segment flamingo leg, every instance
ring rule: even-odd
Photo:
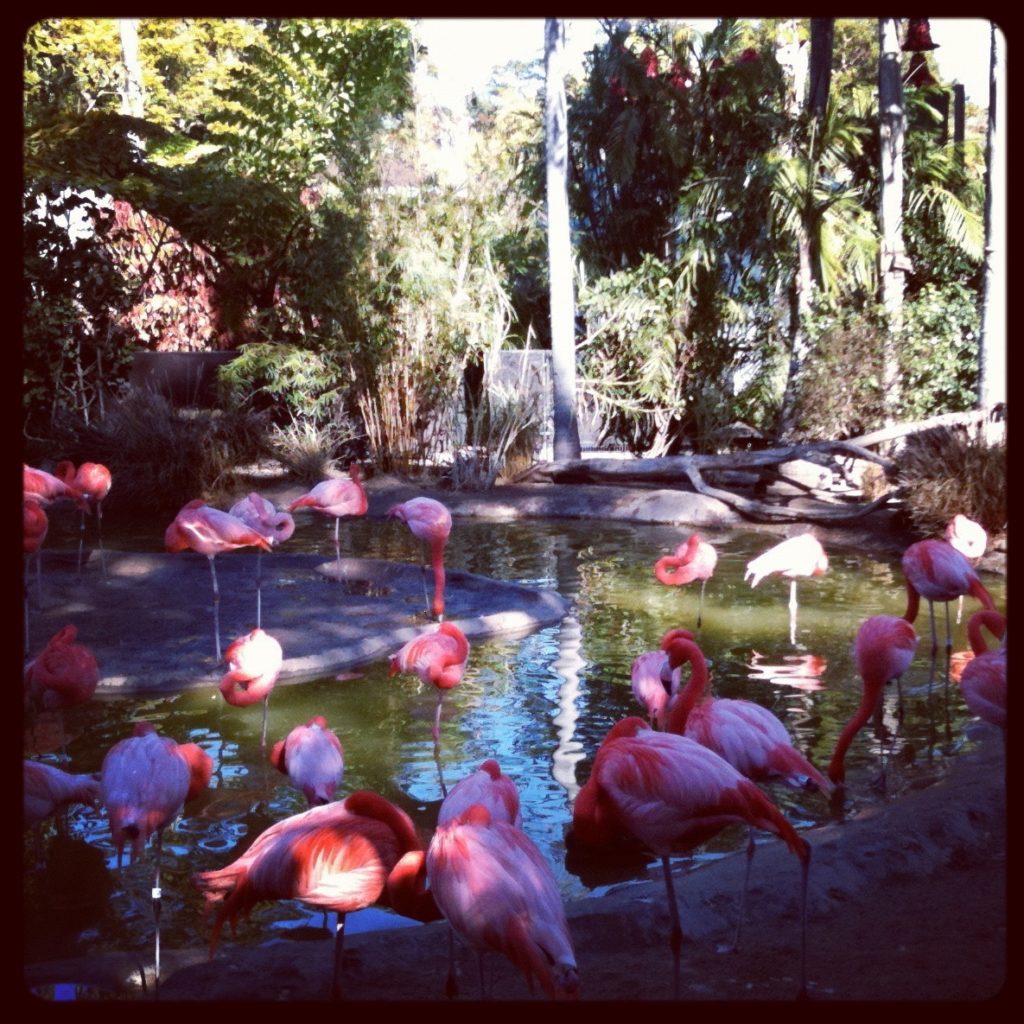
[[[268,718],[268,714],[269,694],[263,699],[263,713],[261,739],[261,750],[264,750],[266,746],[266,738]]]
[[[680,951],[683,939],[669,858],[665,855],[662,859],[663,873],[671,921],[670,940],[670,948],[672,952],[674,966],[673,999],[679,999]]]
[[[458,994],[458,985],[455,967],[454,944],[454,931],[449,924],[448,934],[449,940],[449,961],[448,972],[445,985],[445,994],[448,999],[454,999]]]
[[[337,920],[335,930],[335,944],[331,993],[332,999],[340,1000],[343,996],[341,984],[342,965],[344,944],[344,938],[345,912],[339,911],[337,915]]]
[[[104,577],[106,577],[105,553],[103,548],[102,527],[102,502],[97,504],[97,521],[98,543],[101,563],[101,567]]]
[[[340,546],[339,533],[340,521],[340,517],[335,517],[335,523],[334,540],[335,544],[338,576],[338,581],[341,582],[341,569]]]
[[[442,767],[440,757],[440,723],[443,695],[443,690],[439,690],[437,704],[432,729],[432,734],[434,741],[434,757],[438,771],[439,781],[443,797],[447,797],[447,791],[443,777]]]
[[[752,826],[749,830],[748,841],[746,849],[746,861],[745,874],[739,914],[734,940],[731,946],[724,945],[719,947],[718,952],[738,952],[740,947],[740,941],[742,929],[745,919],[747,898],[752,862],[756,851],[755,836],[755,831]]]
[[[219,625],[219,608],[220,596],[214,562],[214,556],[208,556],[212,579],[213,587],[213,603],[215,634],[216,656],[218,664],[222,658]]]
[[[700,589],[698,613],[697,624],[697,628],[700,629],[702,624],[702,614],[704,594],[706,580],[702,580]]]
[[[82,568],[82,559],[86,526],[85,519],[86,514],[84,507],[81,511],[80,520],[79,540],[77,560],[77,571],[80,575]]]
[[[261,628],[261,599],[262,577],[262,567],[261,563],[262,549],[257,549],[257,581],[256,585],[257,595],[257,628]]]
[[[156,862],[153,888],[151,893],[155,925],[154,989],[154,997],[159,999],[160,967],[160,933],[161,899],[162,895],[160,881],[162,842],[162,829],[156,833]]]

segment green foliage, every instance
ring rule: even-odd
[[[974,407],[977,394],[980,317],[976,294],[968,286],[953,282],[943,286],[927,285],[904,308],[898,348],[901,377],[901,402],[898,412],[901,418],[914,420],[945,412],[965,411]]]
[[[287,426],[296,421],[311,428],[325,427],[335,418],[343,395],[341,385],[343,369],[326,353],[319,353],[284,344],[254,343],[243,347],[239,356],[219,369],[218,378],[228,406],[254,413],[267,413],[280,426]]]
[[[992,538],[1006,533],[1008,518],[1008,486],[1005,442],[989,445],[979,433],[971,434],[961,428],[940,427],[911,436],[897,458],[897,474],[905,506],[916,529],[924,536],[941,536],[946,524],[960,512],[982,525]]]

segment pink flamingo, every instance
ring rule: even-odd
[[[458,781],[444,799],[438,814],[437,827],[442,826],[459,817],[473,805],[481,805],[486,808],[492,820],[504,821],[518,829],[522,827],[522,820],[519,793],[514,781],[502,773],[499,765],[495,759],[486,759],[475,772]],[[445,994],[450,998],[454,998],[457,992],[454,962],[454,931],[449,928],[449,968]]]
[[[294,727],[285,739],[274,744],[270,757],[271,763],[280,771],[288,776],[296,787],[303,792],[311,807],[331,802],[342,779],[344,768],[343,747],[336,734],[328,728],[325,717],[317,715],[304,724]]]
[[[41,501],[44,506],[58,500],[65,499],[73,500],[79,507],[84,509],[86,504],[84,495],[77,488],[58,477],[45,471],[23,464],[23,493],[27,495],[34,495]]]
[[[679,691],[679,673],[670,669],[666,652],[660,649],[656,651],[644,652],[635,658],[631,666],[631,688],[635,698],[645,709],[652,727],[663,728],[665,709],[671,697]]]
[[[95,656],[87,646],[76,642],[78,633],[77,627],[70,624],[65,626],[52,637],[43,651],[26,666],[24,672],[25,704],[41,711],[57,711],[64,760],[70,760],[67,754],[64,733],[63,710],[89,702],[94,694],[99,682],[99,670]]]
[[[262,700],[263,709],[261,749],[265,748],[269,697],[276,683],[283,664],[283,653],[280,643],[273,637],[258,627],[249,633],[234,640],[225,653],[225,659],[230,670],[221,678],[220,691],[228,703],[234,706],[245,707]]]
[[[294,519],[289,513],[277,510],[271,502],[257,493],[253,492],[230,508],[229,513],[238,518],[265,537],[274,547],[286,541],[293,535],[295,527]],[[257,627],[261,627],[261,598],[262,572],[261,568],[262,550],[257,549]]]
[[[1006,618],[996,611],[980,610],[974,613],[968,622],[968,635],[974,656],[963,669],[960,681],[960,687],[966,704],[973,714],[992,724],[999,726],[1003,733],[1005,743],[1007,724],[1007,670],[1006,647]],[[987,648],[982,632],[984,626],[998,639],[1002,639],[1002,646],[991,651]]]
[[[532,992],[534,978],[550,998],[577,998],[579,983],[576,959],[557,882],[542,854],[524,832],[480,803],[470,805],[438,826],[428,849],[425,869],[436,904],[452,928],[468,945],[481,952],[493,950],[505,955],[524,976]]]
[[[473,804],[485,805],[493,820],[505,820],[518,829],[522,826],[520,800],[517,787],[512,779],[503,774],[497,761],[493,759],[486,759],[478,769],[455,784],[444,800],[438,814],[438,826],[442,825],[459,816]]]
[[[349,465],[349,479],[333,478],[320,482],[308,492],[291,502],[288,507],[289,513],[307,507],[322,515],[333,517],[335,521],[334,539],[336,552],[338,579],[341,580],[341,566],[339,532],[340,518],[347,516],[360,516],[366,513],[368,505],[366,494],[362,484],[361,470],[358,464],[354,462]]]
[[[443,796],[447,795],[440,764],[440,723],[443,697],[446,690],[454,688],[461,680],[465,670],[470,648],[469,642],[460,628],[452,622],[441,622],[433,632],[423,633],[409,641],[389,659],[389,677],[401,673],[415,674],[424,683],[430,683],[439,691],[432,729],[435,756]]]
[[[245,853],[226,867],[193,875],[193,884],[202,891],[209,907],[219,904],[209,951],[212,959],[225,921],[230,921],[233,931],[238,916],[246,916],[257,903],[270,900],[296,900],[337,914],[331,995],[340,999],[345,914],[382,902],[401,914],[423,922],[438,919],[440,915],[431,894],[425,890],[425,852],[408,814],[373,792],[357,791],[342,801],[328,803],[279,821],[259,835]]]
[[[801,950],[801,995],[806,995],[806,899],[810,847],[758,787],[712,750],[687,737],[673,733],[652,731],[638,716],[618,721],[609,731],[597,753],[588,780],[577,795],[573,811],[573,834],[583,846],[602,847],[627,834],[636,838],[661,859],[671,923],[670,942],[674,965],[674,996],[679,996],[679,953],[683,938],[670,867],[672,855],[688,854],[733,822],[742,822],[778,835],[802,862]]]
[[[892,680],[898,680],[910,666],[920,639],[911,624],[903,618],[890,615],[879,615],[868,618],[860,625],[855,642],[855,661],[863,682],[863,697],[858,709],[841,732],[827,772],[840,794],[845,780],[845,756],[854,737],[880,705],[885,685]],[[884,759],[881,776],[884,781]]]
[[[701,581],[697,627],[702,625],[702,611],[704,592],[707,580],[711,578],[717,563],[717,552],[712,545],[701,540],[697,533],[692,533],[685,544],[679,544],[673,555],[663,556],[657,560],[654,567],[654,575],[663,585],[680,586],[697,580]]]
[[[42,762],[25,759],[23,763],[23,796],[24,820],[27,825],[37,825],[71,804],[78,803],[93,806],[99,801],[100,783],[94,776],[87,774],[72,774]]]
[[[212,577],[216,656],[217,663],[221,661],[221,649],[219,623],[219,610],[220,596],[214,562],[216,555],[248,546],[255,546],[263,550],[271,551],[271,543],[264,535],[229,513],[211,507],[197,498],[184,505],[165,532],[165,549],[172,553],[190,549],[208,557]]]
[[[434,593],[431,611],[439,623],[443,617],[445,609],[445,581],[444,552],[452,526],[452,519],[449,511],[441,502],[425,497],[417,497],[389,509],[386,516],[406,523],[413,535],[429,547],[434,579]]]
[[[56,463],[55,474],[83,495],[85,500],[82,506],[81,515],[78,558],[78,568],[80,572],[85,532],[85,519],[87,510],[94,510],[96,514],[101,562],[105,574],[105,565],[102,541],[102,504],[112,488],[112,475],[109,469],[102,464],[89,462],[83,463],[76,469],[72,462],[66,460]]]
[[[828,799],[835,786],[794,745],[784,725],[766,708],[751,701],[706,697],[709,679],[705,656],[688,631],[676,629],[666,632],[661,644],[668,656],[669,669],[675,674],[687,663],[691,668],[690,680],[670,701],[664,713],[664,730],[687,737],[712,750],[748,779],[757,782],[780,782],[797,789],[815,788]],[[746,853],[747,859],[742,901],[733,950],[739,949],[752,861],[755,851],[754,831],[751,827]]]
[[[791,580],[789,607],[790,612],[791,642],[795,643],[795,625],[798,606],[797,597],[797,581],[799,577],[821,576],[828,570],[828,558],[821,544],[813,534],[806,533],[786,539],[747,563],[744,580],[749,579],[753,589],[767,576],[777,574]]]
[[[184,804],[194,799],[208,786],[212,773],[212,759],[195,743],[179,744],[169,738],[159,736],[151,722],[136,722],[132,736],[117,743],[106,754],[100,771],[101,799],[107,811],[119,867],[126,842],[130,842],[130,861],[134,863],[151,835],[156,834],[155,876],[152,891],[155,926],[155,989],[159,990],[160,966],[160,875],[163,831],[181,811]]]
[[[929,539],[912,544],[904,551],[901,562],[906,584],[908,603],[903,618],[911,624],[916,620],[922,595],[928,601],[931,627],[933,658],[938,648],[934,609],[934,601],[942,602],[946,607],[946,650],[951,650],[952,643],[949,621],[948,602],[959,596],[968,594],[978,599],[987,610],[995,610],[994,601],[965,556],[950,544],[942,540]]]

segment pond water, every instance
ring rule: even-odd
[[[670,589],[653,579],[653,562],[685,539],[689,529],[608,521],[483,522],[456,519],[445,560],[450,567],[558,591],[574,604],[565,620],[520,639],[475,641],[463,682],[444,696],[440,753],[448,786],[493,756],[521,790],[524,829],[545,854],[567,899],[584,897],[636,878],[657,877],[654,864],[567,864],[566,841],[573,801],[609,725],[626,715],[643,714],[630,689],[630,667],[635,655],[656,648],[664,630],[677,626],[695,629],[700,584]],[[840,731],[860,701],[861,687],[851,654],[855,632],[868,615],[903,613],[906,598],[898,558],[878,559],[859,548],[829,545],[829,573],[798,584],[799,610],[791,637],[788,582],[771,576],[754,589],[742,581],[745,564],[780,538],[750,529],[699,531],[720,554],[715,574],[707,585],[698,640],[710,663],[713,693],[760,702],[781,717],[798,747],[824,771]],[[165,834],[163,843],[161,941],[164,950],[205,944],[209,939],[200,896],[189,884],[192,873],[229,864],[272,822],[306,809],[305,798],[269,764],[260,747],[261,706],[233,709],[216,690],[164,697],[103,698],[66,713],[72,772],[98,772],[105,752],[144,717],[166,736],[200,744],[215,761],[211,786]],[[140,861],[119,871],[103,810],[75,807],[64,837],[48,822],[40,848],[31,829],[25,831],[25,961],[34,962],[110,950],[152,955],[153,843]],[[366,787],[406,809],[426,839],[434,828],[441,795],[430,730],[436,696],[410,677],[388,677],[384,661],[354,673],[276,688],[269,703],[268,746],[314,714],[323,714],[344,745],[345,773],[339,795]],[[904,712],[885,796],[870,790],[879,765],[879,742],[868,725],[856,739],[847,758],[848,796],[855,807],[898,796],[948,766],[958,752],[970,747],[970,717],[954,684],[945,700],[942,668],[930,665],[927,606],[916,624],[922,642],[902,685]],[[237,931],[240,943],[261,944],[277,937],[319,935],[325,916],[296,902],[259,905]],[[417,563],[421,553],[409,533],[379,519],[342,522],[342,552]],[[822,796],[774,787],[771,793],[795,827],[810,828],[831,818]],[[160,552],[165,523],[118,527],[107,518],[105,548]],[[333,522],[301,516],[288,551],[333,553]],[[738,826],[725,830],[691,860],[697,865],[743,847],[747,830]],[[349,916],[348,929],[398,926],[403,921],[389,912],[372,910]],[[966,650],[966,619],[977,605],[968,599],[962,624],[954,625],[954,651]],[[984,580],[1000,609],[1005,608],[1005,579],[986,574]],[[57,528],[46,547],[76,546],[77,534]],[[886,695],[886,725],[896,731],[896,693]]]

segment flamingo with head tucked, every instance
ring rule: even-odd
[[[447,544],[452,526],[451,512],[440,502],[427,497],[418,497],[392,507],[387,511],[387,517],[397,519],[405,523],[413,534],[429,548],[434,580],[434,592],[431,610],[437,621],[441,622],[445,609],[445,580],[444,551]]]
[[[26,705],[38,711],[57,711],[64,760],[70,760],[65,750],[63,710],[89,702],[99,683],[99,669],[95,656],[89,647],[77,642],[78,629],[69,623],[54,635],[40,654],[26,665],[23,676]]]
[[[155,971],[157,992],[160,978],[160,875],[163,831],[180,813],[185,803],[194,799],[208,786],[212,773],[212,759],[195,743],[178,744],[172,739],[160,736],[150,722],[137,722],[132,736],[115,744],[105,756],[100,775],[101,800],[108,813],[112,837],[120,869],[124,845],[130,844],[130,858],[133,862],[141,853],[150,836],[156,835],[155,877],[152,890],[154,915],[156,924]]]
[[[283,652],[280,644],[274,637],[258,628],[232,642],[224,656],[230,670],[221,678],[220,691],[229,704],[242,707],[263,701],[261,748],[265,748],[269,697],[275,686],[283,664]]]
[[[680,544],[672,555],[663,556],[656,561],[654,568],[654,575],[663,585],[680,586],[697,580],[701,583],[697,624],[698,630],[702,623],[702,612],[704,592],[707,580],[711,578],[717,563],[717,552],[712,545],[702,540],[697,533],[692,533],[685,544]]]
[[[271,900],[296,900],[337,914],[331,994],[340,998],[345,914],[382,902],[404,916],[426,922],[441,917],[432,896],[426,889],[425,851],[408,814],[373,792],[357,791],[341,801],[329,803],[279,821],[259,835],[245,853],[226,867],[193,875],[193,882],[211,907],[218,906],[209,950],[212,959],[225,920],[232,925],[260,902]]]
[[[534,978],[550,998],[577,998],[579,985],[577,963],[559,889],[551,869],[529,836],[503,817],[495,817],[484,803],[476,803],[446,817],[436,830],[428,849],[426,863],[427,879],[437,905],[455,933],[479,952],[491,950],[504,954],[524,976],[532,991]]]
[[[800,995],[806,995],[806,900],[810,847],[759,788],[712,750],[685,736],[651,730],[639,716],[618,721],[609,731],[597,753],[588,780],[577,795],[573,810],[573,835],[580,845],[601,848],[627,835],[636,838],[661,859],[671,923],[670,946],[673,954],[675,999],[679,994],[679,954],[683,937],[670,866],[670,857],[689,853],[735,821],[771,832],[782,839],[800,860],[802,869]]]
[[[295,527],[294,518],[287,512],[278,510],[271,502],[257,493],[253,492],[230,508],[229,513],[238,518],[265,537],[274,547],[288,540],[293,534]],[[261,627],[262,549],[257,549],[257,628]]]
[[[295,787],[302,791],[311,807],[332,802],[344,772],[344,754],[342,745],[336,734],[328,728],[326,719],[318,714],[304,724],[294,727],[286,738],[273,746],[270,757],[271,763],[290,778]]]
[[[415,674],[422,682],[432,684],[438,691],[437,703],[432,729],[435,756],[443,795],[447,795],[440,764],[440,720],[444,693],[460,683],[465,670],[470,650],[469,642],[460,628],[452,622],[442,622],[431,632],[421,634],[409,641],[389,659],[389,677],[400,673]]]
[[[263,550],[271,551],[271,543],[264,535],[233,515],[207,505],[197,498],[184,505],[165,532],[165,549],[173,553],[190,549],[206,556],[209,561],[213,586],[213,602],[215,633],[216,661],[221,661],[221,649],[219,625],[219,610],[220,596],[214,562],[216,555],[253,545]]]
[[[362,482],[361,470],[358,463],[352,462],[349,467],[349,479],[341,478],[333,478],[322,481],[305,494],[292,501],[288,507],[288,513],[303,508],[308,508],[321,515],[335,518],[334,538],[336,553],[338,579],[341,580],[341,566],[339,533],[340,519],[347,516],[360,516],[366,513],[368,506],[367,498]]]

